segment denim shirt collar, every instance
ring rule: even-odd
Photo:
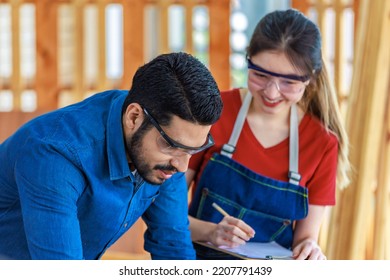
[[[110,180],[116,180],[128,177],[132,178],[133,177],[129,168],[126,153],[124,139],[124,133],[122,125],[122,108],[126,95],[124,90],[124,94],[120,95],[112,102],[109,113],[108,117],[106,133],[107,143],[107,153],[110,176]]]

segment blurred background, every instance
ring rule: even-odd
[[[197,57],[211,70],[221,90],[246,86],[246,69],[245,50],[253,30],[260,18],[270,11],[292,7],[301,11],[318,24],[323,36],[323,55],[338,94],[338,98],[351,143],[351,160],[354,168],[350,186],[343,190],[338,189],[336,206],[329,210],[322,226],[319,242],[329,259],[390,259],[390,54],[390,0],[146,0],[0,0],[0,143],[26,121],[42,113],[79,101],[97,92],[112,88],[129,89],[133,75],[139,66],[161,53],[183,51],[191,53]],[[105,253],[103,259],[149,259],[149,254],[143,250],[144,224],[140,219],[133,228]]]

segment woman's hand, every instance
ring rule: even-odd
[[[317,243],[317,242],[311,239],[307,239],[305,240],[304,240],[296,246],[294,247],[293,252],[293,257],[297,260],[325,260],[327,259],[325,255],[323,254],[321,249]]]
[[[210,235],[210,242],[217,246],[222,246],[235,247],[239,245],[246,244],[244,243],[254,237],[255,231],[251,227],[241,220],[230,216],[225,216],[221,222],[215,225],[213,230]]]

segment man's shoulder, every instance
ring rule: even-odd
[[[43,138],[52,143],[65,143],[68,145],[90,145],[94,142],[104,140],[107,127],[107,121],[111,110],[121,110],[121,106],[124,102],[118,102],[117,108],[112,108],[112,104],[120,97],[124,100],[127,91],[119,90],[110,90],[94,94],[80,102],[76,103],[70,105],[42,115],[34,119],[27,124],[24,129],[31,137]]]

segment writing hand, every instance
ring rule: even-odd
[[[246,244],[244,243],[254,237],[255,231],[247,224],[243,221],[239,219],[235,218],[231,216],[225,216],[221,222],[217,224],[211,234],[210,238],[211,243],[217,246],[222,246],[235,247],[239,245]]]

